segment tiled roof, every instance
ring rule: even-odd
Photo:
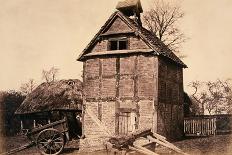
[[[128,20],[137,28],[137,32],[138,30],[151,45],[152,45],[154,50],[156,50],[157,53],[164,56],[165,57],[167,57],[172,60],[179,64],[180,64],[185,67],[187,67],[188,66],[184,64],[170,49],[157,37],[150,31],[134,22],[133,20],[125,16],[124,17],[128,18]]]
[[[101,34],[113,20],[116,16],[119,16],[122,20],[126,22],[126,24],[134,30],[143,40],[145,42],[153,49],[153,53],[156,55],[160,55],[165,57],[186,68],[187,67],[170,49],[157,37],[150,31],[138,24],[133,20],[128,17],[121,12],[119,11],[115,11],[117,12],[113,13],[103,26],[101,28],[84,50],[80,55],[78,59],[76,60],[81,60],[85,55],[87,50],[97,41],[97,39]]]

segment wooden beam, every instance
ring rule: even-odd
[[[105,51],[101,51],[93,53],[90,53],[83,56],[86,57],[95,56],[102,55],[113,55],[124,54],[139,53],[150,53],[154,51],[151,49],[137,49],[135,50],[121,50]]]
[[[1,153],[0,155],[5,155],[14,154],[23,150],[31,147],[35,145],[35,142],[31,142],[29,143],[24,145],[17,148],[11,150],[7,152]]]
[[[33,127],[36,128],[36,120],[33,120]]]
[[[133,144],[137,144],[143,146],[145,146],[152,143],[155,143],[151,141],[144,137],[139,137],[141,138],[136,139]],[[143,140],[145,141],[140,141]]]
[[[135,33],[135,31],[129,30],[130,31],[120,32],[121,33],[115,32],[107,32],[99,35],[102,36],[107,36],[114,35],[125,34],[129,35],[127,34],[131,34]]]
[[[157,143],[166,147],[175,151],[184,155],[188,155],[189,154],[185,153],[180,149],[171,143],[167,141],[164,142],[158,139],[156,139],[150,136],[147,136],[148,139],[153,142]]]
[[[150,128],[146,128],[144,129],[140,129],[133,133],[132,136],[133,134],[135,139],[140,137],[144,137],[148,135],[151,135],[152,133]]]
[[[126,148],[130,145],[132,145],[137,138],[144,137],[148,135],[152,135],[151,130],[152,129],[142,129],[140,130],[139,130],[132,134],[130,134],[126,136],[120,137],[122,136],[113,137],[112,136],[109,140],[110,143],[114,145],[115,148],[119,149]]]
[[[86,107],[86,110],[85,111],[91,118],[101,129],[107,133],[107,135],[112,136],[113,135],[107,128],[98,118],[91,110]]]
[[[142,153],[146,155],[159,155],[155,153],[151,151],[150,153],[150,149],[148,152],[146,149],[146,151],[142,149],[137,148],[130,146],[129,145],[129,149],[135,151]]]
[[[163,136],[156,133],[153,133],[153,136],[160,140],[166,140],[166,137]]]
[[[67,120],[65,119],[60,120],[55,122],[53,122],[49,124],[43,125],[43,126],[32,129],[28,134],[32,133],[36,133],[41,131],[45,129],[57,126],[61,124],[65,124]]]
[[[174,145],[166,141],[162,141],[158,139],[156,139],[150,136],[147,136],[147,137],[149,140],[157,143],[164,146],[174,150],[179,150],[177,151],[181,150]]]
[[[20,123],[21,130],[25,129],[24,128],[23,124],[23,120],[21,120]]]
[[[142,150],[146,152],[150,155],[158,155],[158,154],[144,147],[139,145],[133,144],[135,148]]]
[[[155,135],[156,139],[157,139],[175,148],[181,150],[175,146],[175,145],[171,143],[166,140],[166,137],[160,135],[156,133],[154,133],[153,136]],[[152,138],[153,138],[153,137],[152,136]]]

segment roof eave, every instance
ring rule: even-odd
[[[85,53],[96,41],[98,37],[107,27],[112,21],[116,16],[117,15],[119,11],[115,11],[108,19],[106,22],[100,29],[96,34],[94,37],[85,48],[80,54],[76,60],[79,61],[81,61],[81,58]]]

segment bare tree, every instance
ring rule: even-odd
[[[183,12],[178,4],[172,4],[166,1],[165,3],[163,0],[155,0],[154,3],[154,7],[148,11],[144,13],[143,18],[143,22],[148,29],[152,32],[165,44],[180,57],[184,58],[184,55],[180,53],[179,49],[180,49],[182,43],[186,41],[186,38],[179,28],[179,21],[184,17],[184,13]]]
[[[20,88],[20,90],[23,95],[27,95],[33,91],[36,87],[36,83],[34,79],[28,79],[30,80],[26,83],[23,83]]]
[[[53,67],[48,70],[43,70],[42,73],[42,78],[45,79],[46,82],[51,83],[49,82],[54,82],[57,78],[57,77],[59,70],[58,68]]]
[[[217,80],[213,82],[209,81],[205,82],[201,82],[197,81],[191,82],[189,86],[191,86],[194,90],[192,96],[201,106],[201,113],[204,114],[205,110],[206,109],[210,115],[213,112],[219,114],[223,112],[230,113],[232,112],[232,87],[228,80],[223,81],[218,79],[219,80]]]
[[[199,113],[204,114],[205,109],[204,106],[205,108],[206,98],[206,94],[203,92],[199,93],[199,89],[201,88],[202,84],[200,81],[194,81],[192,82],[188,85],[194,89],[193,91],[194,91],[192,95],[192,98],[199,104],[201,108],[201,112]]]

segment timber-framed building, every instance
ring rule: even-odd
[[[80,55],[78,61],[83,61],[83,79],[84,105],[94,113],[94,114],[107,128],[114,135],[125,135],[133,132],[139,129],[148,128],[171,139],[176,139],[182,136],[183,128],[183,68],[187,67],[170,49],[153,34],[142,26],[140,15],[143,11],[139,0],[128,0],[118,3],[117,10],[110,17]],[[105,139],[105,133],[91,118],[88,114],[83,111],[83,124],[82,131],[86,138],[82,143],[86,147],[99,145]]]

